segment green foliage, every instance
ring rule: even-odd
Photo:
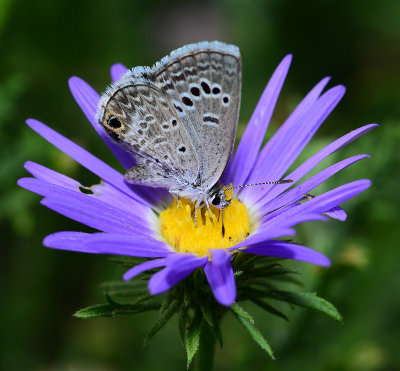
[[[173,294],[165,300],[162,304],[160,308],[160,316],[158,320],[152,328],[151,328],[144,341],[144,344],[147,345],[152,338],[156,335],[158,331],[162,329],[177,311],[179,307],[180,303],[175,297],[176,292],[175,290],[170,292]]]
[[[118,255],[116,256],[110,256],[108,259],[109,261],[117,263],[124,267],[130,268],[147,260],[148,259],[128,256],[122,256]]]
[[[219,318],[217,316],[217,306],[213,305],[215,306],[206,305],[200,301],[199,305],[205,320],[210,328],[211,331],[214,336],[218,342],[219,346],[223,349],[223,336],[219,322]]]
[[[186,345],[187,365],[188,369],[190,365],[199,348],[202,324],[201,311],[197,310],[190,323],[187,330],[186,335],[186,340],[185,347]]]
[[[342,321],[342,317],[335,307],[330,303],[324,299],[317,296],[316,293],[302,293],[273,290],[268,292],[267,296],[271,297],[271,298],[301,306],[319,311],[329,316],[338,321]]]
[[[237,315],[240,317],[245,319],[252,324],[254,324],[254,320],[251,315],[248,314],[239,304],[235,303],[231,306],[232,311]]]
[[[106,294],[114,299],[114,300],[126,298],[128,299],[135,298],[134,300],[138,300],[138,298],[148,293],[146,282],[142,281],[111,281],[102,284],[101,286],[104,290]]]
[[[270,258],[256,257],[243,253],[236,256],[233,265],[242,272],[237,278],[238,300],[247,300],[251,301],[264,310],[274,315],[282,318],[288,321],[288,317],[280,310],[276,308],[264,299],[268,298],[283,301],[287,303],[312,309],[319,311],[339,321],[343,320],[338,311],[332,304],[312,293],[302,293],[279,290],[270,282],[278,277],[282,281],[299,284],[298,280],[293,281],[287,278],[294,274],[298,274],[297,270],[283,268],[281,264]],[[255,322],[252,316],[245,311],[237,302],[231,306],[231,309],[255,341],[274,359],[272,349],[258,329],[254,326]]]
[[[213,349],[209,346],[216,341],[223,348],[223,336],[220,325],[220,321],[228,309],[220,305],[216,302],[208,285],[202,269],[197,269],[194,273],[169,291],[163,302],[154,302],[157,298],[151,296],[147,291],[148,274],[142,274],[140,279],[129,281],[115,281],[107,282],[101,285],[108,303],[88,307],[76,312],[74,316],[80,318],[113,317],[117,315],[122,315],[158,310],[160,315],[145,338],[144,342],[146,346],[160,330],[166,326],[176,313],[179,317],[178,326],[182,344],[186,347],[187,367],[189,368],[201,345],[201,336],[214,338],[211,344],[209,340],[203,342],[203,346],[209,353]],[[263,310],[288,321],[287,316],[280,310],[271,305],[267,299],[282,301],[291,304],[317,310],[340,321],[341,316],[333,305],[313,293],[302,293],[279,290],[271,282],[277,277],[284,277],[299,273],[292,269],[286,269],[274,259],[251,255],[244,253],[237,253],[233,261],[233,265],[240,273],[237,277],[238,301],[251,301]],[[255,326],[255,319],[236,301],[229,309],[236,317],[248,332],[253,340],[274,359],[273,351],[265,338]],[[200,354],[199,364],[213,364],[209,357]],[[117,257],[113,261],[126,266],[126,261]],[[133,260],[128,265],[135,264]]]
[[[273,352],[270,346],[264,337],[260,332],[254,325],[254,322],[250,322],[247,318],[247,317],[242,316],[235,311],[235,313],[240,321],[248,332],[252,338],[260,347],[266,351],[269,356],[273,359],[275,359],[273,353]]]
[[[111,301],[107,304],[102,304],[90,306],[86,308],[80,310],[73,314],[78,318],[85,319],[101,317],[114,317],[117,315],[122,315],[133,314],[156,310],[160,308],[160,303],[138,304],[129,304],[123,305]]]
[[[255,304],[264,310],[271,313],[272,314],[282,318],[283,319],[287,321],[289,321],[289,318],[281,311],[274,307],[270,304],[260,299],[255,295],[251,295],[250,293],[249,298],[254,304]]]

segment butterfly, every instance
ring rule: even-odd
[[[229,206],[230,200],[225,200],[225,193],[219,180],[228,163],[234,145],[240,104],[241,84],[241,57],[238,47],[215,41],[186,45],[172,52],[151,67],[136,67],[126,73],[122,78],[111,85],[102,96],[98,106],[97,119],[108,135],[134,155],[138,164],[127,171],[124,177],[128,183],[157,187],[166,187],[173,195],[186,198],[196,203],[196,210],[202,203],[209,204],[222,208]]]
[[[195,203],[195,225],[197,218],[197,209],[204,203],[208,209],[211,204],[221,209],[223,218],[223,209],[229,205],[232,200],[227,199],[220,179],[229,161],[233,148],[237,129],[241,95],[241,55],[238,47],[217,41],[203,42],[187,45],[175,50],[151,67],[137,67],[130,70],[119,80],[112,84],[101,97],[96,115],[97,119],[109,136],[135,156],[138,164],[126,172],[125,179],[128,183],[156,187],[166,187],[174,197],[184,197]]]

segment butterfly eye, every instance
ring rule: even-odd
[[[116,117],[112,115],[112,116],[109,117],[107,123],[108,126],[114,129],[118,129],[122,127],[122,124],[120,120]]]
[[[215,206],[219,205],[221,201],[219,194],[216,194],[212,200],[212,204]]]

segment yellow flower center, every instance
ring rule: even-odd
[[[195,204],[186,199],[182,198],[178,201],[174,200],[172,204],[167,209],[160,213],[160,227],[163,238],[178,252],[187,252],[194,253],[201,257],[206,255],[210,255],[208,249],[218,249],[231,247],[243,241],[248,235],[250,231],[250,220],[246,206],[237,199],[233,199],[228,207],[224,208],[224,221],[225,233],[223,238],[222,233],[222,229],[221,210],[211,205],[209,210],[205,207],[199,208],[197,218],[197,228],[194,222]],[[233,195],[233,191],[226,191],[226,198],[229,200]]]

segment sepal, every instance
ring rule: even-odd
[[[165,301],[161,304],[160,309],[160,315],[158,320],[155,324],[150,330],[145,338],[144,343],[145,347],[153,337],[164,327],[177,311],[179,307],[180,302],[178,298],[176,298],[176,292],[172,291]]]
[[[266,339],[255,326],[255,320],[238,302],[250,301],[262,309],[287,321],[288,317],[280,307],[276,308],[271,302],[278,301],[319,311],[341,322],[342,317],[332,304],[313,293],[306,293],[287,291],[289,284],[302,285],[298,271],[285,268],[281,265],[282,259],[272,258],[239,252],[234,254],[232,263],[237,291],[236,301],[232,306],[228,307],[219,304],[215,299],[202,268],[197,268],[193,273],[169,290],[163,301],[158,301],[160,295],[152,296],[148,291],[148,281],[152,273],[156,272],[158,268],[140,274],[140,279],[134,279],[127,281],[112,281],[101,284],[107,303],[92,306],[82,309],[73,315],[80,318],[111,317],[122,314],[133,314],[153,310],[159,310],[159,317],[145,338],[145,345],[164,327],[175,314],[179,315],[178,326],[182,344],[185,346],[188,369],[200,348],[199,362],[208,362],[203,353],[209,348],[213,348],[216,340],[221,348],[223,344],[223,338],[220,326],[220,321],[226,312],[231,311],[237,318],[253,339],[270,357],[274,358],[272,350]],[[146,261],[142,259],[134,259],[123,257],[117,257],[112,260],[129,268]]]
[[[201,331],[202,325],[202,317],[200,311],[196,311],[190,324],[187,331],[185,344],[187,359],[187,368],[189,368],[191,363],[199,348]]]
[[[74,313],[74,317],[85,319],[101,317],[114,317],[117,315],[125,314],[123,315],[140,313],[159,309],[160,303],[134,304],[119,304],[115,302],[110,302],[107,304],[102,304],[90,306],[82,309]]]
[[[233,312],[253,339],[262,349],[266,351],[269,356],[275,360],[273,352],[270,346],[264,337],[258,329],[254,326],[254,321],[250,315],[242,308],[236,303],[230,307]]]

